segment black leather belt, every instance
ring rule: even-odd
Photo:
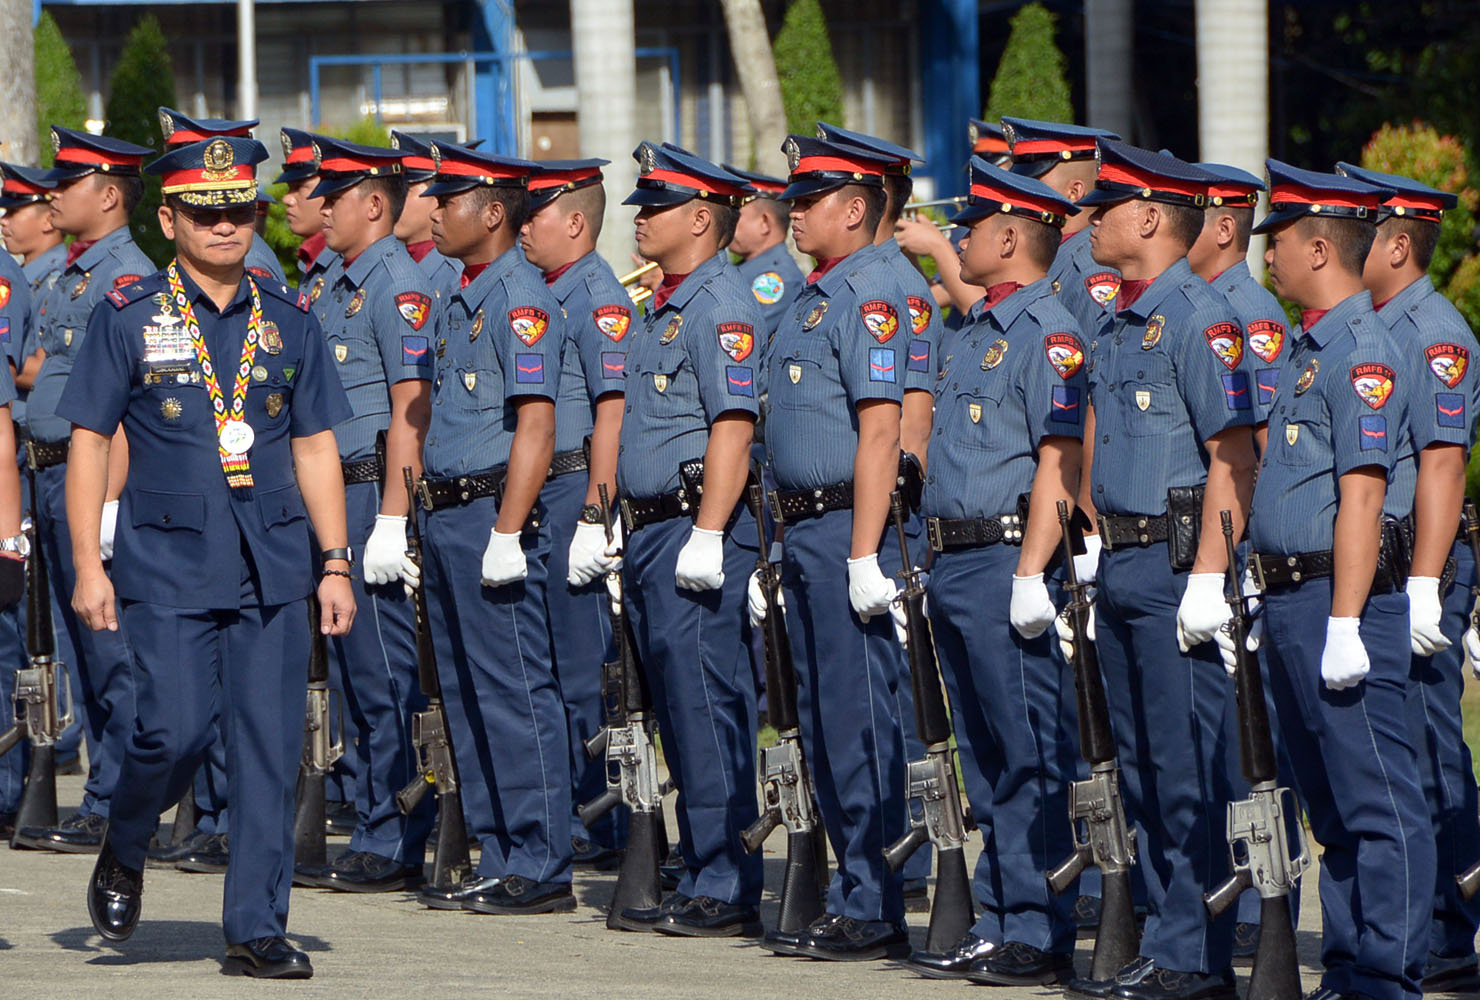
[[[1263,591],[1273,587],[1298,585],[1308,580],[1330,577],[1334,574],[1334,558],[1331,550],[1288,555],[1254,553],[1251,559],[1250,566],[1255,584]],[[1372,593],[1390,592],[1402,586],[1394,578],[1390,568],[1379,559],[1371,588]]]
[[[422,507],[429,512],[469,503],[475,500],[490,496],[500,500],[507,467],[501,465],[490,470],[465,476],[436,479],[421,478],[418,483],[417,490]]]
[[[384,463],[379,457],[341,462],[343,478],[345,485],[351,485],[370,482],[380,483],[383,479],[384,471]]]
[[[768,505],[773,517],[779,522],[798,521],[820,516],[831,511],[850,509],[853,505],[853,486],[850,481],[821,487],[786,491],[780,490],[769,491],[767,498]]]
[[[42,442],[31,439],[26,444],[28,451],[28,463],[32,469],[39,470],[63,464],[68,461],[69,441],[67,440],[51,443]]]
[[[1101,515],[1099,517],[1099,533],[1105,550],[1136,546],[1143,547],[1167,541],[1169,532],[1165,515],[1152,516],[1130,515]]]
[[[548,479],[579,471],[584,471],[589,467],[583,448],[555,454],[552,459]]]
[[[926,531],[932,550],[939,552],[1001,544],[1019,546],[1023,543],[1024,521],[1015,513],[996,516],[953,519],[931,517],[926,519]]]
[[[691,517],[698,513],[697,498],[691,502],[685,489],[675,491],[650,498],[639,499],[621,498],[618,503],[625,530],[629,533],[648,525],[682,517]]]

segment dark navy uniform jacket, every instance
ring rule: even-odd
[[[516,400],[526,396],[556,400],[559,386],[561,352],[565,335],[561,309],[540,275],[523,257],[516,244],[493,261],[467,285],[445,301],[441,327],[435,349],[432,415],[424,452],[424,464],[428,477],[443,478],[488,470],[507,462],[517,424]]]
[[[633,341],[627,356],[626,400],[617,471],[621,494],[638,499],[653,497],[678,489],[680,463],[704,458],[711,423],[728,411],[758,414],[757,368],[764,322],[760,309],[724,253],[719,253],[691,272],[661,306],[646,313],[644,328]]]
[[[127,225],[101,238],[63,269],[45,302],[46,312],[38,326],[38,344],[47,354],[27,401],[26,420],[31,437],[50,444],[68,439],[71,423],[54,412],[87,331],[91,314],[109,291],[135,283],[158,270],[132,241]]]
[[[780,323],[789,313],[803,283],[803,275],[783,241],[749,259],[735,264],[741,280],[751,291],[764,316],[767,342],[773,337]]]
[[[1243,328],[1246,348],[1245,364],[1253,383],[1253,419],[1256,424],[1267,422],[1279,374],[1279,368],[1288,337],[1287,316],[1274,295],[1254,278],[1246,261],[1239,261],[1217,276],[1210,284],[1220,292],[1234,309]]]
[[[1339,496],[1338,477],[1360,467],[1379,467],[1388,473],[1387,511],[1405,514],[1413,507],[1412,482],[1405,489],[1395,483],[1394,469],[1405,455],[1411,461],[1409,406],[1422,398],[1411,384],[1413,368],[1378,315],[1372,310],[1370,294],[1364,290],[1333,307],[1310,328],[1294,330],[1272,405],[1267,448],[1256,483],[1248,527],[1255,552],[1289,554],[1331,549]]]
[[[334,429],[341,456],[345,461],[372,457],[377,435],[390,425],[390,387],[400,381],[432,378],[433,344],[437,327],[434,299],[429,286],[403,245],[393,236],[386,236],[372,244],[346,266],[341,258],[326,276],[327,286],[319,302],[325,304],[321,321],[340,379],[348,395],[354,416]]]
[[[282,346],[276,355],[259,342],[254,365],[265,369],[266,379],[252,378],[246,393],[246,420],[256,434],[249,456],[254,483],[250,499],[233,497],[222,470],[212,403],[184,325],[169,298],[167,278],[162,271],[117,290],[94,312],[72,376],[58,406],[58,417],[107,436],[122,424],[130,444],[130,467],[120,506],[112,579],[120,599],[191,608],[238,608],[241,600],[244,548],[256,566],[262,605],[279,605],[304,598],[316,584],[309,524],[294,473],[290,439],[327,431],[350,414],[322,333],[301,296],[276,283],[257,282],[265,323],[275,324]],[[181,271],[228,408],[251,308],[247,278],[224,313]]]
[[[967,325],[950,337],[942,351],[941,372],[936,384],[934,425],[929,444],[926,481],[921,510],[924,515],[949,518],[993,516],[1016,511],[1018,496],[1030,492],[1036,472],[1039,441],[1051,436],[1081,439],[1088,393],[1085,370],[1086,350],[1075,319],[1053,293],[1050,280],[1046,278],[1020,289],[989,310],[979,300],[967,315]]]
[[[767,442],[768,458],[780,487],[788,490],[852,482],[858,442],[858,403],[874,398],[902,402],[911,342],[910,311],[890,257],[900,255],[886,245],[864,247],[803,288],[790,319],[779,330],[767,359],[766,387],[769,394]]]
[[[933,391],[938,363],[938,350],[944,335],[944,327],[929,282],[904,254],[896,239],[892,237],[878,247],[880,254],[888,264],[906,297],[909,321],[909,340],[904,382],[905,389]]]
[[[1204,484],[1209,460],[1203,443],[1230,427],[1252,424],[1251,386],[1243,362],[1244,335],[1230,304],[1206,282],[1192,273],[1184,257],[1158,276],[1133,304],[1120,309],[1091,341],[1089,383],[1096,420],[1091,482],[1093,504],[1102,514],[1164,514],[1168,489]]]
[[[1048,274],[1056,293],[1075,316],[1084,335],[1092,340],[1113,312],[1115,298],[1122,280],[1116,269],[1097,263],[1093,258],[1090,245],[1091,228],[1087,227],[1063,241]]]
[[[563,312],[566,333],[563,345],[556,413],[556,453],[580,450],[594,426],[596,400],[604,395],[623,392],[626,356],[633,332],[633,313],[630,297],[602,258],[594,250],[576,261],[549,286]]]

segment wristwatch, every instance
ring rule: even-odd
[[[601,507],[596,504],[587,504],[582,507],[580,514],[580,522],[587,524],[604,524],[603,512]]]
[[[0,538],[0,552],[11,552],[17,554],[23,559],[29,556],[31,546],[29,536],[23,532],[14,536]]]
[[[326,549],[321,552],[321,560],[324,562],[337,559],[346,561],[349,565],[354,566],[354,560],[351,548],[347,547],[338,547],[340,548]]]

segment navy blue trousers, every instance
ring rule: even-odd
[[[928,589],[930,616],[942,673],[948,692],[963,781],[985,842],[975,869],[974,886],[981,913],[972,933],[993,943],[1020,942],[1054,953],[1073,952],[1076,928],[1070,915],[1074,894],[1053,895],[1043,873],[1068,857],[1074,847],[1067,815],[1068,782],[1073,780],[1078,759],[1073,675],[1050,632],[1025,641],[1009,624],[1012,578],[1021,549],[1000,545],[937,554]]]
[[[452,734],[469,835],[482,843],[478,874],[483,877],[522,876],[537,882],[570,882],[571,873],[569,744],[564,709],[552,667],[544,596],[550,540],[547,518],[538,531],[522,535],[528,573],[524,580],[494,588],[481,583],[481,559],[498,512],[493,497],[425,515],[423,580],[427,593],[440,679]]]
[[[1172,572],[1164,544],[1102,553],[1096,605],[1096,644],[1120,759],[1126,810],[1138,833],[1138,864],[1146,884],[1148,912],[1139,952],[1161,968],[1185,972],[1222,972],[1231,965],[1233,913],[1210,922],[1201,895],[1227,878],[1226,809],[1231,796],[1226,724],[1232,691],[1215,645],[1203,642],[1184,655],[1177,646],[1176,615],[1186,584],[1186,574]]]
[[[888,870],[881,852],[904,833],[907,820],[905,754],[898,688],[906,672],[890,614],[877,615],[864,624],[849,602],[846,562],[851,541],[852,511],[841,510],[786,525],[782,572],[789,633],[799,682],[798,707],[804,751],[814,778],[821,812],[837,864],[828,893],[827,912],[863,920],[903,921],[902,877]],[[882,544],[879,563],[886,576],[899,572],[898,547]]]
[[[642,527],[627,537],[623,574],[625,601],[655,707],[665,763],[679,793],[676,809],[681,851],[687,869],[677,889],[688,896],[708,896],[727,902],[757,904],[763,887],[762,857],[745,852],[739,833],[757,818],[756,735],[756,694],[746,647],[745,589],[757,552],[745,543],[756,534],[748,513],[737,520],[724,545],[724,581],[720,589],[700,592],[678,589],[674,574],[678,553],[691,535],[692,523],[683,517]]]
[[[1266,639],[1270,678],[1283,733],[1315,840],[1324,849],[1320,882],[1323,923],[1323,986],[1338,992],[1359,992],[1377,1000],[1418,997],[1428,945],[1435,881],[1435,846],[1404,709],[1411,661],[1407,596],[1401,592],[1371,596],[1362,614],[1360,633],[1372,667],[1364,682],[1339,692],[1326,687],[1319,672],[1327,619],[1331,609],[1331,580],[1318,578],[1295,588],[1276,588],[1266,594]]]

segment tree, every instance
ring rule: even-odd
[[[53,124],[77,130],[84,128],[86,116],[86,104],[80,75],[70,49],[51,14],[43,11],[34,32],[37,128],[39,139],[39,164],[50,167],[54,156],[50,138],[50,129]]]
[[[832,50],[819,0],[793,0],[786,12],[781,29],[776,37],[773,51],[789,132],[812,135],[818,120],[841,124],[843,120],[843,101],[841,77]]]
[[[105,108],[106,132],[110,136],[140,145],[158,148],[160,140],[157,108],[177,106],[173,71],[166,38],[157,19],[151,15],[141,19],[130,32],[110,81],[110,94]],[[160,177],[145,173],[145,196],[133,214],[132,226],[134,239],[147,256],[161,265],[170,259],[174,250],[158,227],[157,214],[161,202]]]
[[[752,137],[764,140],[755,147],[755,169],[774,175],[786,176],[787,163],[777,144],[771,141],[786,125],[786,114],[775,61],[759,0],[722,0],[731,50],[749,115]]]
[[[1477,250],[1474,234],[1476,209],[1480,206],[1480,192],[1471,186],[1465,146],[1456,136],[1441,135],[1433,126],[1420,122],[1409,125],[1385,124],[1374,134],[1362,150],[1361,165],[1366,168],[1407,177],[1458,196],[1457,206],[1445,212],[1439,240],[1428,272],[1441,290],[1445,290],[1454,272],[1464,258]]]
[[[1061,122],[1074,122],[1074,113],[1065,72],[1065,57],[1055,43],[1056,16],[1035,0],[1022,7],[1010,20],[1010,35],[989,90],[988,102],[983,115],[984,121],[995,122],[1006,116]]]
[[[0,138],[3,142],[5,159],[21,163],[32,163],[36,157],[35,136],[31,126],[36,106],[33,37],[26,29],[32,13],[32,6],[24,0],[0,0],[0,27],[4,30],[7,43],[0,52]]]

